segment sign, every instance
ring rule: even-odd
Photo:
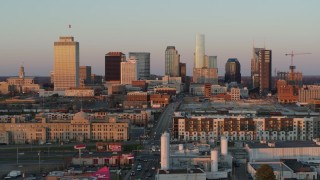
[[[79,145],[75,145],[74,148],[75,149],[79,149],[77,150],[81,149],[85,149],[86,147],[86,145],[84,144],[77,144]]]
[[[113,143],[101,142],[97,142],[96,144],[96,148],[98,152],[121,152],[122,150],[122,148],[121,143]]]
[[[109,149],[108,147],[109,151],[114,152],[121,152],[121,144],[109,144]]]

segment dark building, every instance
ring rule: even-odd
[[[268,94],[271,90],[272,86],[272,51],[270,50],[260,50],[259,53],[260,74],[260,84],[259,89],[260,95],[264,95]]]
[[[121,62],[125,61],[125,54],[124,54],[121,52],[110,52],[105,55],[105,81],[120,81],[121,79]]]
[[[187,82],[186,81],[186,63],[179,63],[180,76],[183,83]]]
[[[241,67],[239,62],[237,58],[229,58],[226,63],[225,68],[225,82],[228,83],[233,82],[237,82],[239,85],[241,82]]]

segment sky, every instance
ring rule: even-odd
[[[218,55],[219,76],[223,76],[225,71],[225,64],[228,58],[237,58],[241,64],[241,75],[250,75],[250,61],[252,54],[252,47],[265,47],[272,50],[272,70],[288,71],[290,63],[290,57],[284,55],[293,51],[297,53],[313,53],[306,55],[294,56],[294,62],[298,71],[302,71],[304,75],[320,75],[319,67],[320,39],[320,0],[303,1],[299,0],[271,0],[267,1],[257,0],[160,0],[119,0],[113,1],[97,0],[93,1],[81,0],[56,0],[52,1],[34,0],[23,1],[13,0],[3,0],[0,4],[0,76],[16,76],[19,72],[19,68],[23,63],[27,76],[49,76],[53,68],[53,42],[58,41],[59,36],[72,35],[80,44],[80,65],[87,65],[92,66],[92,72],[99,75],[104,75],[104,55],[111,51],[120,51],[126,54],[130,52],[151,52],[151,74],[164,75],[165,52],[166,46],[175,46],[181,56],[180,61],[187,63],[187,75],[192,74],[195,45],[195,37],[197,33],[205,34],[205,50],[207,55]],[[69,23],[73,28],[68,28]]]

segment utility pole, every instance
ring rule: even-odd
[[[17,149],[17,164],[19,164],[19,159],[18,146]]]
[[[40,161],[41,163],[40,158],[40,152],[42,151],[38,151],[39,162],[38,163],[39,173],[40,171]]]

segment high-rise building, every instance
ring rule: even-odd
[[[138,63],[136,59],[131,58],[126,62],[121,62],[121,84],[132,84],[132,81],[139,79],[139,74]]]
[[[125,56],[126,55],[121,52],[110,52],[105,55],[105,81],[111,82],[111,81],[115,82],[115,81],[120,83],[121,79],[121,62],[124,62],[126,58]]]
[[[264,95],[268,94],[271,90],[272,86],[272,51],[270,50],[261,50],[260,49],[259,54],[260,76],[260,82],[259,89],[260,95]]]
[[[63,90],[71,88],[78,88],[79,86],[79,43],[75,41],[74,42],[74,37],[68,37],[60,37],[58,42],[54,42],[54,90]]]
[[[137,60],[139,72],[139,79],[143,80],[147,80],[150,79],[150,53],[148,52],[129,52],[129,58],[135,58]]]
[[[81,86],[91,84],[91,66],[80,66],[80,84]]]
[[[196,39],[196,48],[194,61],[193,76],[193,82],[196,83],[206,83],[217,84],[218,82],[218,70],[216,66],[217,62],[217,60],[216,56],[209,56],[205,55],[205,42],[204,35],[202,34],[197,34]]]
[[[217,56],[205,56],[205,67],[212,68],[217,68]]]
[[[195,55],[194,68],[200,68],[205,67],[205,38],[203,34],[197,34],[196,37],[196,44]]]
[[[260,50],[264,50],[266,48],[253,48],[251,61],[251,74],[252,88],[256,88],[259,87],[260,83],[260,69],[259,56],[259,52]]]
[[[180,74],[179,69],[180,59],[180,55],[176,49],[175,50],[175,46],[167,46],[166,50],[165,51],[165,75],[167,75],[173,77],[178,77]]]
[[[241,82],[241,67],[239,62],[237,58],[229,58],[226,63],[225,68],[225,82],[229,83],[232,82],[237,82],[239,85]]]
[[[186,63],[180,63],[179,65],[179,69],[181,80],[184,84],[186,81]]]

